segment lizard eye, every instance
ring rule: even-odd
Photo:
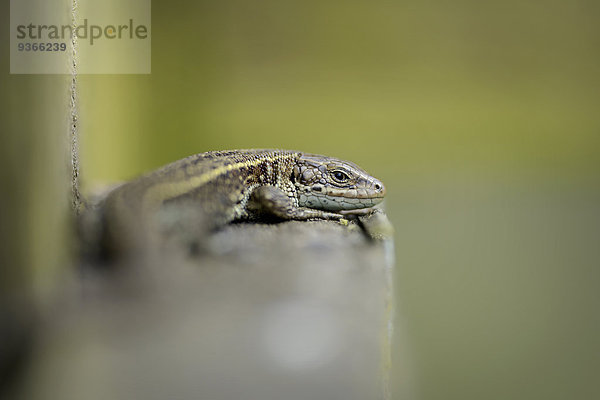
[[[341,171],[335,171],[332,173],[333,179],[341,183],[347,182],[349,178],[347,174]]]

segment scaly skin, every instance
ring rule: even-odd
[[[111,251],[137,247],[147,239],[148,232],[156,229],[156,215],[163,209],[192,209],[206,229],[213,229],[236,220],[253,219],[269,216],[285,219],[340,219],[347,213],[361,213],[381,202],[385,194],[385,189],[382,183],[352,163],[329,157],[284,150],[253,149],[249,150],[216,151],[197,154],[172,163],[160,169],[124,184],[109,194],[102,204],[104,227],[103,242]]]

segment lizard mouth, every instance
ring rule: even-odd
[[[300,195],[300,203],[311,208],[317,208],[331,211],[352,210],[367,208],[373,207],[383,201],[384,193],[379,193],[365,189],[354,189],[326,188],[321,187],[320,190],[314,190]]]
[[[378,187],[381,189],[361,188],[354,188],[350,189],[346,188],[341,188],[317,186],[313,186],[312,191],[313,193],[317,192],[321,194],[321,195],[338,198],[355,199],[371,199],[375,200],[379,199],[381,200],[385,197],[386,191],[382,184]]]

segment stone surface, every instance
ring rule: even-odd
[[[190,399],[387,399],[386,370],[389,366],[389,330],[391,314],[390,278],[393,252],[391,239],[371,240],[356,221],[344,224],[326,221],[290,222],[273,224],[233,224],[212,236],[208,244],[209,251],[195,256],[161,254],[148,266],[133,268],[126,273],[99,273],[87,271],[67,285],[70,289],[53,312],[47,312],[45,326],[24,385],[23,399],[163,399],[167,398]]]

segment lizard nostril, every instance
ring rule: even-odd
[[[376,190],[380,190],[381,189],[381,185],[379,184],[375,184],[375,186],[374,186]]]

